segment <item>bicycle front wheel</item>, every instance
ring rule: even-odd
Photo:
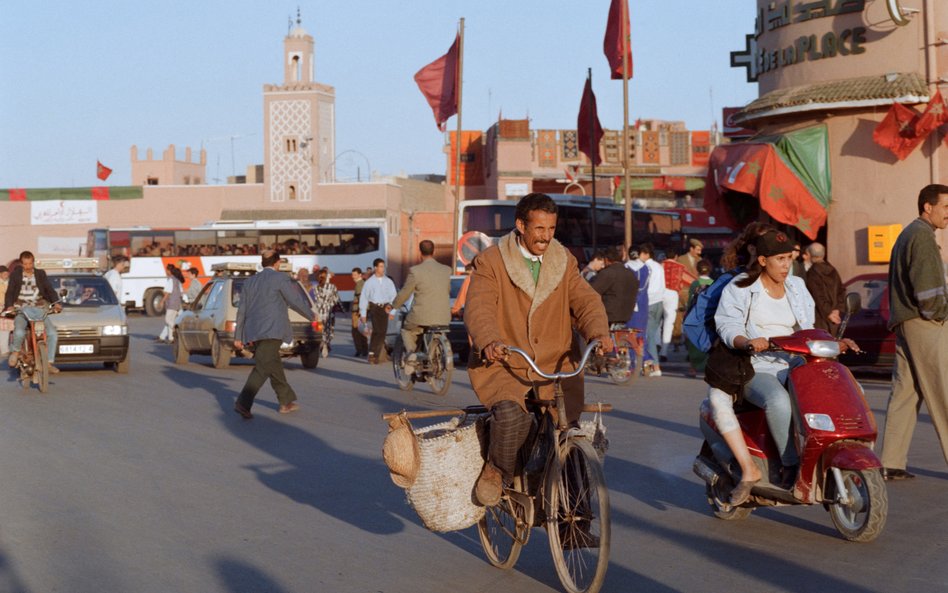
[[[485,514],[478,523],[478,532],[483,549],[488,560],[493,566],[504,569],[511,569],[518,560],[522,548],[529,536],[530,526],[526,521],[524,508],[511,500],[509,496],[504,495],[499,504],[485,509]]]
[[[34,371],[39,390],[42,394],[48,392],[49,380],[49,365],[47,347],[45,341],[37,341],[36,346],[35,358],[36,362]]]
[[[548,473],[546,488],[546,525],[551,551],[558,576],[564,588],[571,593],[596,593],[603,584],[607,567],[610,547],[610,519],[608,494],[599,460],[595,451],[586,439],[573,437],[566,442],[552,471]]]

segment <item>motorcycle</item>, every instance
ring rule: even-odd
[[[706,484],[707,500],[715,516],[726,520],[745,519],[755,508],[769,506],[822,504],[829,512],[834,526],[846,540],[863,542],[872,541],[881,533],[887,518],[887,492],[882,473],[882,464],[872,449],[877,437],[877,425],[862,388],[847,368],[836,360],[841,350],[841,342],[822,330],[801,330],[789,336],[770,338],[771,348],[800,356],[804,362],[789,371],[787,385],[793,411],[793,441],[800,454],[799,470],[788,489],[780,485],[780,458],[767,424],[764,411],[746,401],[736,405],[735,410],[746,444],[763,477],[753,488],[749,500],[738,506],[729,505],[729,494],[740,479],[738,466],[714,422],[708,400],[701,404],[699,424],[705,440],[692,468]],[[847,298],[847,314],[839,333],[840,338],[849,318],[859,307],[859,296],[851,293]]]
[[[19,352],[16,367],[19,372],[19,380],[23,389],[28,390],[32,384],[37,385],[41,393],[47,393],[50,375],[47,346],[46,319],[48,315],[57,311],[50,306],[44,309],[42,316],[34,317],[27,316],[28,324],[26,330],[26,334]],[[20,312],[20,308],[12,308],[3,312],[4,316],[13,319]]]

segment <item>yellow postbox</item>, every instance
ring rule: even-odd
[[[894,244],[903,227],[901,224],[892,224],[890,225],[873,225],[868,227],[868,258],[870,263],[887,263],[890,261],[891,251]]]

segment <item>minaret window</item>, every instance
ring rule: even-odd
[[[297,196],[296,191],[296,186],[292,184],[291,183],[288,187],[288,199],[291,200],[296,200]]]
[[[286,153],[296,153],[298,149],[297,138],[285,138]]]
[[[301,65],[299,56],[292,56],[292,74],[294,82],[299,82],[301,79]]]

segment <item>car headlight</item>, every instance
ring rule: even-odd
[[[813,429],[830,432],[835,432],[835,425],[832,419],[829,415],[823,414],[807,413],[805,415],[805,419],[808,426]]]
[[[103,335],[108,336],[112,336],[127,335],[127,325],[108,325],[103,327]]]

